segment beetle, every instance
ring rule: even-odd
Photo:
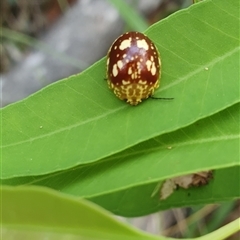
[[[154,92],[159,86],[161,74],[161,61],[159,52],[153,42],[145,35],[139,32],[126,32],[116,39],[111,46],[107,55],[107,65],[106,76],[109,87],[119,99],[123,100],[132,105],[137,105],[142,102],[143,99],[146,99],[154,94]]]

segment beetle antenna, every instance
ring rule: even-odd
[[[152,99],[159,100],[173,100],[175,98],[163,98],[155,97],[151,96],[150,98]]]

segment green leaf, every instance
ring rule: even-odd
[[[16,178],[3,181],[3,184],[14,185],[33,184],[46,186],[73,195],[85,197],[111,211],[118,215],[129,216],[139,216],[165,209],[182,206],[188,206],[194,204],[203,204],[231,200],[240,197],[239,175],[240,167],[239,143],[240,139],[239,129],[240,125],[240,114],[239,110],[240,104],[236,104],[212,116],[199,121],[185,128],[160,136],[137,145],[125,151],[108,158],[103,161],[48,175],[35,177]],[[206,186],[184,190],[177,191],[171,196],[162,202],[158,194],[152,198],[151,196],[159,181],[178,176],[210,169],[214,169],[214,179]]]
[[[11,105],[1,110],[2,120],[2,139],[1,147],[2,155],[1,164],[3,171],[1,171],[1,178],[46,174],[71,168],[82,164],[93,163],[106,157],[124,150],[139,143],[184,127],[239,102],[239,11],[239,0],[232,1],[219,0],[215,1],[205,1],[172,15],[168,18],[152,26],[146,33],[154,41],[162,56],[162,72],[161,87],[156,93],[156,97],[174,97],[174,101],[158,101],[150,99],[136,107],[132,107],[117,99],[107,87],[107,83],[103,80],[105,72],[105,60],[100,61],[81,74],[63,80],[49,86],[21,101]],[[162,178],[160,172],[157,178]],[[204,147],[208,149],[207,142]],[[231,148],[231,143],[226,147]]]
[[[13,234],[17,234],[14,239],[20,239],[19,237],[23,234],[25,240],[39,239],[43,239],[51,237],[51,239],[63,239],[62,236],[81,239],[91,240],[96,239],[125,239],[129,240],[140,239],[153,239],[163,240],[168,238],[156,237],[134,229],[118,221],[107,212],[90,202],[77,198],[70,198],[62,194],[45,188],[33,187],[7,187],[3,186],[1,190],[2,195],[1,200],[2,211],[0,219],[3,239],[9,239],[13,237]]]
[[[124,239],[129,240],[174,240],[171,238],[157,237],[140,231],[118,221],[106,211],[91,203],[78,198],[70,198],[63,194],[45,188],[35,187],[11,187],[3,186],[1,190],[1,216],[0,220],[1,226],[1,238],[11,240],[11,239],[38,240],[47,239],[56,240],[66,239],[73,240],[81,239],[84,240],[120,240]],[[216,231],[197,239],[205,240],[212,239],[218,240],[226,238],[239,230],[239,219],[238,219]]]
[[[202,205],[222,202],[240,198],[239,177],[240,167],[233,167],[231,168],[215,170],[214,173],[214,178],[209,184],[205,186],[187,189],[179,189],[174,192],[175,193],[165,200],[160,200],[160,193],[153,197],[151,196],[158,183],[148,183],[122,190],[88,198],[91,201],[114,213],[115,214],[127,217],[135,217],[142,216],[164,210],[181,207],[187,207],[197,205]],[[231,188],[228,186],[231,185]]]

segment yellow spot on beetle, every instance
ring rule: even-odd
[[[126,39],[122,41],[119,47],[120,50],[123,50],[130,47],[131,45],[131,39]]]
[[[122,80],[122,84],[125,85],[130,84],[130,81]]]
[[[151,74],[154,75],[156,74],[156,67],[154,61],[151,68]]]
[[[150,49],[149,48],[149,46],[145,39],[141,39],[143,40],[137,40],[137,46],[140,48],[144,48],[146,50]]]
[[[117,64],[114,64],[113,66],[112,73],[115,78],[118,74]]]
[[[123,67],[123,63],[120,59],[117,63],[117,65],[119,68],[120,69]]]
[[[150,71],[151,69],[152,62],[149,60],[146,61],[147,70]]]
[[[131,75],[132,73],[132,68],[130,66],[128,69],[128,74]]]

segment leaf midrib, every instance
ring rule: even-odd
[[[187,141],[183,143],[168,144],[169,146],[170,144],[172,148],[182,147],[186,146],[195,145],[199,146],[199,144],[204,143],[210,143],[224,141],[240,139],[240,134],[235,134],[237,135],[227,135],[219,137],[204,138],[196,140]],[[127,154],[121,154],[120,157],[122,158],[129,157],[133,157],[142,153],[151,153],[155,151],[158,151],[166,148],[165,144],[164,146],[155,147],[149,148],[146,150],[135,151],[131,153]],[[46,176],[44,175],[35,180],[22,184],[20,185],[24,185],[35,184],[39,182],[43,181],[49,178],[55,177],[62,174],[64,172],[60,171],[62,172],[58,172],[52,173],[49,177],[49,175]],[[119,155],[115,156],[113,156],[105,160],[106,161],[112,160],[111,161],[119,159]],[[83,165],[77,166],[79,167],[74,168],[75,171],[83,167]],[[103,163],[104,160],[100,162]],[[230,166],[229,163],[227,166]],[[226,164],[224,165],[225,167],[226,165]],[[232,163],[231,166],[233,165]],[[90,165],[85,165],[88,166]]]

